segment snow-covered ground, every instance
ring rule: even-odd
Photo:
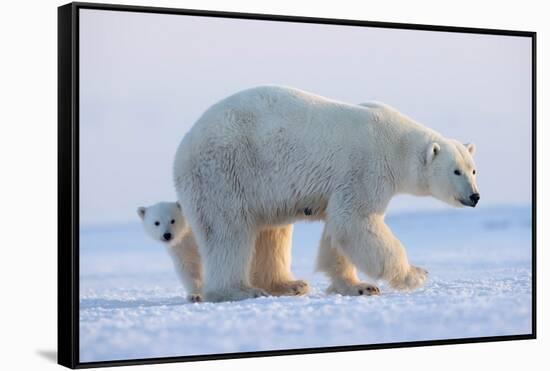
[[[328,281],[323,275],[313,272],[317,244],[323,227],[320,223],[298,224],[294,232],[293,271],[297,278],[306,279],[313,287],[312,293],[304,297],[271,297],[224,303],[188,303],[172,267],[171,261],[164,249],[144,235],[139,224],[82,227],[80,251],[80,362],[236,352],[381,343],[454,338],[523,334],[531,333],[531,207],[494,207],[389,215],[387,222],[406,247],[411,262],[430,271],[429,281],[424,288],[411,293],[396,292],[381,283],[382,295],[377,297],[346,297],[324,294]]]

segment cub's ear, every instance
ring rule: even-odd
[[[474,156],[475,152],[476,152],[476,148],[475,144],[471,143],[465,143],[464,145],[470,154],[470,155]]]
[[[426,164],[430,164],[437,155],[439,154],[441,149],[439,144],[435,142],[432,142],[428,147],[426,154]]]
[[[146,211],[146,207],[138,207],[137,212],[139,217],[143,220],[145,216]]]
[[[181,210],[181,206],[179,202],[176,202],[176,206],[177,206],[179,210]]]

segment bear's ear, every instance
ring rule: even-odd
[[[439,153],[441,149],[439,144],[435,142],[432,142],[428,147],[428,149],[426,155],[426,164],[430,164],[433,160]]]
[[[475,153],[476,152],[476,148],[475,144],[471,143],[465,143],[464,145],[472,157]]]
[[[145,216],[146,211],[146,207],[138,207],[137,212],[139,217],[143,220]]]
[[[181,206],[179,202],[176,202],[177,209],[178,208],[181,212]]]

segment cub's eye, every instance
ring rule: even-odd
[[[155,221],[154,225],[155,223],[155,226],[159,226],[160,225],[159,221]]]
[[[174,224],[175,222],[175,221],[173,218],[171,221],[171,224]]]
[[[474,176],[476,174],[476,170],[474,169],[472,173],[473,173]]]
[[[454,171],[454,174],[458,176],[462,175],[461,174],[460,169],[459,171],[458,169]]]

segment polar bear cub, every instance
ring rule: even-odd
[[[137,211],[146,232],[151,238],[164,244],[171,256],[178,275],[188,294],[187,299],[193,302],[197,302],[202,301],[201,295],[202,283],[202,267],[199,253],[195,240],[187,223],[182,214],[180,205],[176,202],[160,202],[148,207],[139,207]]]

